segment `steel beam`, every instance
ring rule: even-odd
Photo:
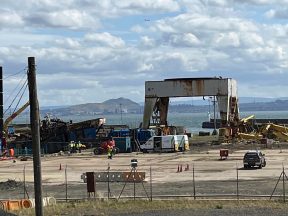
[[[229,125],[229,122],[233,120],[234,118],[239,116],[238,104],[232,106],[231,102],[231,98],[235,98],[232,101],[238,103],[237,88],[237,81],[230,78],[182,78],[178,79],[167,79],[163,81],[145,81],[145,102],[143,120],[142,128],[148,128],[150,123],[150,119],[152,115],[154,108],[159,109],[160,118],[162,123],[167,121],[168,106],[170,97],[187,97],[210,96],[216,96],[220,113],[222,125]],[[156,101],[163,101],[162,106],[157,107]]]

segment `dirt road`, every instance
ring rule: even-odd
[[[288,167],[288,149],[277,146],[266,148],[262,145],[250,145],[240,144],[237,146],[213,146],[202,144],[192,146],[190,152],[180,153],[169,153],[161,154],[157,153],[143,154],[142,153],[120,154],[116,155],[112,160],[107,159],[106,155],[96,156],[92,155],[92,152],[88,151],[70,156],[46,156],[42,158],[42,171],[43,191],[44,195],[51,196],[58,198],[64,198],[66,193],[65,180],[65,169],[67,165],[68,193],[68,198],[75,198],[87,197],[86,186],[80,177],[82,173],[93,171],[107,171],[108,164],[111,171],[130,171],[130,160],[137,157],[138,163],[137,171],[146,172],[146,180],[148,181],[143,184],[150,195],[150,165],[152,170],[153,196],[162,195],[193,195],[193,167],[194,165],[195,188],[196,195],[211,194],[236,194],[236,189],[237,169],[238,167],[238,190],[239,194],[264,194],[268,195],[271,194],[282,171],[282,167]],[[33,196],[33,163],[31,159],[27,161],[21,161],[17,158],[15,163],[13,160],[0,161],[0,199],[15,198],[22,198],[24,195],[23,173],[25,166],[25,179],[29,196]],[[243,169],[242,158],[247,149],[251,149],[260,148],[266,154],[267,166],[262,169]],[[110,183],[111,197],[118,197],[124,185],[123,183]],[[102,196],[106,197],[108,193],[107,183],[97,183],[97,196]],[[227,160],[220,160],[219,151],[220,148],[229,148],[229,155]],[[133,195],[133,184],[127,184],[123,196]],[[142,196],[146,195],[141,184],[137,184],[137,195]],[[282,195],[282,186],[279,184],[276,189],[275,194]],[[178,168],[182,165],[182,172],[177,172]],[[16,184],[10,183],[15,180]]]

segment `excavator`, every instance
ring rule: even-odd
[[[8,138],[8,134],[9,136],[8,130],[8,126],[11,122],[14,119],[27,108],[30,104],[29,100],[28,102],[27,102],[15,112],[7,118],[3,124],[3,135],[5,139],[6,137],[6,141]]]

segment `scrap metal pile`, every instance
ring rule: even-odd
[[[269,123],[261,124],[257,125],[253,124],[252,118],[254,118],[254,114],[253,116],[249,116],[248,118],[241,119],[241,120],[238,126],[238,131],[236,135],[239,141],[240,140],[248,140],[261,141],[261,139],[271,139],[275,141],[286,142],[288,141],[288,128],[284,125],[277,124],[273,123]]]

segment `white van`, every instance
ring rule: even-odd
[[[178,151],[179,147],[179,145],[178,140],[176,135],[168,135],[164,136],[155,136],[151,137],[148,141],[140,146],[141,150],[145,153],[146,152],[174,152]]]
[[[186,151],[190,150],[188,136],[186,135],[176,135],[179,146],[179,151]]]

